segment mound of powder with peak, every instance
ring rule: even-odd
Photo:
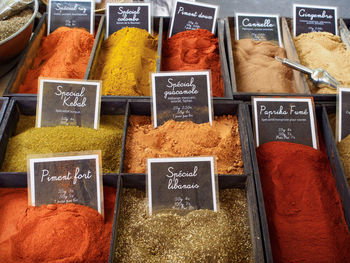
[[[219,174],[244,174],[239,128],[237,116],[216,116],[211,127],[209,123],[197,124],[189,121],[177,122],[170,120],[161,125],[156,128],[152,125],[150,117],[132,115],[129,120],[129,124],[127,136],[125,157],[124,164],[124,172],[131,173],[146,173],[146,158],[180,157],[207,156],[215,156],[217,163],[217,169]]]
[[[102,50],[97,63],[94,79],[101,79],[103,82],[103,95],[126,96],[149,96],[151,88],[150,85],[150,73],[156,71],[157,48],[158,44],[158,38],[151,35],[144,29],[126,27],[109,36],[109,38],[103,43]]]
[[[178,33],[163,42],[162,53],[162,65],[161,67],[163,71],[186,71],[211,70],[212,93],[214,97],[223,97],[225,93],[224,88],[223,80],[221,72],[221,66],[219,48],[219,40],[210,31],[203,29],[199,29],[195,30],[189,30]]]
[[[18,91],[18,93],[37,93],[38,77],[54,78],[83,79],[87,67],[94,41],[94,37],[84,29],[76,28],[61,27],[42,39],[37,55],[23,82]]]

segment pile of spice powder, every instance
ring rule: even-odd
[[[28,71],[23,83],[19,88],[18,93],[37,93],[38,77],[58,78],[79,79],[83,79],[87,67],[94,41],[94,37],[84,29],[80,28],[75,28],[61,27],[42,39],[40,47],[38,51],[37,56],[34,60],[32,67]]]
[[[215,116],[212,127],[209,123],[197,124],[189,121],[177,122],[170,120],[161,125],[155,129],[152,124],[150,116],[140,116],[132,115],[129,120],[129,124],[126,142],[124,166],[124,172],[131,173],[146,173],[146,158],[180,157],[205,156],[215,156],[217,163],[217,169],[219,174],[244,174],[238,121],[236,116]]]
[[[162,53],[162,65],[161,67],[163,71],[188,71],[205,70],[210,69],[211,73],[212,93],[214,97],[223,97],[225,94],[223,80],[221,73],[221,66],[218,40],[210,31],[203,29],[184,31],[176,34],[163,42]]]
[[[126,27],[114,33],[103,43],[102,50],[97,63],[94,78],[103,80],[103,95],[136,96],[149,96],[151,88],[150,83],[150,73],[156,71],[157,48],[158,44],[158,38],[150,35],[146,30],[137,28],[130,28]]]
[[[30,116],[20,115],[20,118],[15,135],[9,139],[5,157],[1,171],[12,172],[23,172],[27,171],[27,154],[40,154],[64,152],[84,151],[93,150],[101,150],[102,154],[102,167],[104,173],[114,173],[119,171],[119,167],[122,139],[124,120],[124,116],[112,115],[102,115],[99,129],[97,130],[90,128],[71,126],[64,126],[50,127],[34,128],[35,124],[35,116]]]
[[[250,39],[242,39],[235,42],[234,51],[233,49],[237,87],[237,91],[241,92],[284,93],[295,93],[295,88],[292,69],[289,68],[276,60],[274,56],[278,56],[281,58],[285,58],[286,54],[284,49],[270,42],[255,41]]]
[[[228,189],[220,191],[220,210],[216,212],[207,210],[197,210],[181,216],[173,212],[160,213],[150,216],[146,215],[146,201],[144,192],[136,189],[123,189],[120,210],[121,217],[118,229],[117,245],[115,257],[116,262],[126,263],[141,262],[147,263],[156,262],[170,262],[174,263],[195,262],[253,262],[246,195],[244,189]]]
[[[340,37],[327,32],[310,32],[312,33],[302,34],[293,39],[301,64],[302,64],[313,69],[318,68],[324,69],[343,85],[348,86],[350,85],[350,51],[346,49],[346,45],[342,42]],[[309,87],[313,93],[336,93],[337,90],[324,85],[320,87],[313,84],[313,81],[308,80]]]
[[[23,27],[30,19],[33,15],[33,11],[30,9],[26,9],[15,15],[5,20],[0,20],[0,41],[1,41],[9,37],[15,33]]]
[[[273,256],[275,262],[348,262],[350,257],[350,234],[344,218],[341,201],[338,194],[327,156],[324,151],[320,151],[308,146],[286,142],[269,142],[260,146],[257,151],[260,175],[268,223]]]
[[[39,207],[28,207],[27,195],[27,189],[23,188],[0,188],[0,224],[2,231],[0,231],[0,261],[10,263],[25,262],[23,263],[38,262],[86,262],[90,263],[101,262],[107,262],[109,251],[109,245],[113,222],[113,217],[116,189],[109,187],[104,187],[104,201],[105,219],[95,210],[86,206],[71,204],[43,205]]]

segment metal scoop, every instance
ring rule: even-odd
[[[280,62],[294,69],[302,72],[309,75],[311,80],[317,85],[322,84],[328,85],[329,86],[335,89],[341,84],[325,70],[321,69],[311,69],[296,62],[289,60],[285,58],[282,59],[275,55],[275,59]]]

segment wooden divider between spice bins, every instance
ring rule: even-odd
[[[235,188],[239,186],[247,190],[247,197],[249,209],[248,213],[251,232],[251,238],[253,246],[253,254],[254,262],[264,262],[264,252],[262,243],[262,231],[259,223],[257,202],[253,185],[252,170],[249,149],[249,145],[246,127],[246,121],[247,117],[246,110],[246,105],[242,103],[234,101],[227,101],[219,100],[214,102],[214,116],[229,115],[238,115],[239,130],[241,143],[242,157],[244,165],[244,174],[240,175],[219,175],[218,180],[220,188]],[[142,115],[151,116],[150,100],[143,99],[145,100],[129,100],[126,111],[126,117],[128,124],[125,128],[123,138],[120,171],[123,178],[123,184],[118,191],[118,203],[122,195],[119,191],[123,187],[145,189],[145,182],[146,176],[142,173],[125,173],[124,166],[126,142],[127,132],[128,134],[129,119],[130,115]],[[114,257],[118,233],[118,223],[119,217],[118,213],[120,208],[117,208],[117,215],[116,232],[113,232],[111,247],[109,262],[114,262]]]
[[[336,188],[341,200],[345,219],[350,232],[350,197],[349,190],[339,156],[329,123],[326,109],[324,105],[329,105],[325,103],[316,104],[317,125],[325,145],[332,172],[335,179]],[[264,249],[266,258],[265,257],[266,262],[273,262],[272,250],[271,245],[267,217],[265,208],[264,199],[260,177],[259,168],[256,153],[256,149],[254,135],[253,136],[252,109],[249,102],[248,113],[250,117],[247,123],[248,125],[247,131],[248,131],[250,151],[253,168],[253,174],[257,199],[258,200],[259,216],[262,229]]]
[[[227,61],[227,53],[225,49],[224,28],[225,26],[224,21],[221,17],[216,20],[216,29],[215,36],[218,38],[219,44],[220,59],[221,65],[221,74],[223,79],[225,92],[224,97],[214,97],[214,100],[232,99],[233,93],[230,77],[229,68]],[[170,18],[168,17],[164,17],[163,28],[163,41],[167,39],[168,37],[168,32],[170,24]]]
[[[1,124],[3,119],[7,108],[9,102],[9,98],[4,97],[0,97],[0,126]]]
[[[288,56],[291,60],[295,61],[300,64],[300,60],[294,44],[293,35],[289,32],[292,32],[292,27],[293,19],[291,18],[283,18],[282,25],[282,27],[286,29],[289,33],[291,49],[290,57]],[[350,45],[349,47],[350,39],[350,33],[343,19],[339,17],[338,22],[338,33],[342,41],[346,46],[347,44],[347,48],[349,51]],[[315,102],[323,102],[325,103],[332,102],[336,101],[336,94],[312,94],[308,85],[307,82],[305,82],[310,92],[310,93],[313,97]],[[299,72],[299,74],[305,75],[304,74],[303,74]],[[306,79],[304,75],[304,77],[305,81]]]
[[[235,17],[226,17],[225,20],[225,42],[228,55],[227,57],[230,71],[230,75],[233,91],[233,98],[239,100],[250,101],[251,96],[260,96],[265,95],[280,96],[288,94],[288,96],[300,96],[300,94],[310,94],[310,91],[307,85],[306,80],[303,74],[297,71],[293,70],[293,76],[295,84],[295,93],[290,94],[286,93],[258,93],[238,92],[237,89],[236,75],[235,70],[233,50],[234,46],[236,29],[235,26]],[[285,18],[280,18],[281,35],[283,44],[286,51],[286,57],[292,60],[295,60],[294,54],[296,53],[291,36],[289,29],[286,26]]]
[[[47,36],[47,30],[48,16],[46,12],[42,17],[36,29],[32,38],[23,54],[23,55],[17,66],[15,71],[12,75],[10,80],[4,92],[3,96],[11,97],[15,96],[20,97],[35,97],[38,95],[36,94],[18,93],[19,87],[23,82],[26,76],[28,71],[32,66],[37,55],[43,37]],[[105,15],[95,15],[95,37],[93,47],[90,56],[88,65],[86,70],[87,72],[90,64],[91,66],[92,61],[98,45],[101,40],[101,33],[105,28]]]
[[[0,126],[0,168],[2,168],[6,153],[9,140],[14,134],[16,130],[20,115],[24,115],[35,116],[36,112],[37,101],[35,97],[13,97],[10,101],[5,114],[4,119]],[[111,101],[102,101],[100,115],[120,115],[124,117],[123,124],[123,131],[126,124],[125,110],[126,112],[126,101],[120,100],[115,100]],[[20,174],[25,174],[27,173],[22,171],[10,172],[6,171],[2,171],[0,174],[9,174],[13,175]],[[120,168],[120,166],[117,171],[112,173],[105,173],[114,175],[118,173]],[[122,134],[120,140],[120,146],[122,143]],[[90,149],[93,150],[102,150],[100,149]],[[104,166],[103,161],[102,163],[102,169]],[[120,153],[122,150],[120,148]]]
[[[343,164],[340,157],[337,147],[337,143],[335,139],[335,136],[332,131],[336,128],[331,126],[337,122],[331,123],[328,116],[331,114],[335,114],[336,110],[336,103],[331,104],[323,104],[322,109],[322,127],[325,132],[324,137],[325,142],[332,147],[327,147],[327,153],[331,164],[332,170],[337,182],[337,189],[343,204],[343,207],[347,207],[348,209],[344,211],[345,218],[349,227],[350,232],[350,186],[347,182],[346,176]]]
[[[99,60],[102,48],[103,43],[105,39],[106,30],[105,26],[104,26],[101,32],[101,36],[96,49],[91,60],[90,60],[88,65],[87,70],[84,76],[84,79],[89,80],[95,80],[94,74]],[[162,46],[163,22],[163,17],[153,17],[153,23],[152,21],[153,28],[153,32],[158,35],[158,36],[157,58],[156,63],[156,72],[160,72],[160,61]],[[102,99],[115,99],[117,98],[126,100],[127,99],[142,99],[149,98],[149,96],[122,96],[102,95]],[[151,89],[151,85],[149,88]]]

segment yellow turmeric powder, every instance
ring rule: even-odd
[[[94,79],[101,79],[103,82],[103,88],[102,95],[108,95],[131,96],[150,96],[150,72],[156,72],[157,44],[157,37],[153,37],[145,30],[137,28],[130,28],[126,27],[112,34],[103,44],[100,56],[98,60],[96,70],[94,75]]]

